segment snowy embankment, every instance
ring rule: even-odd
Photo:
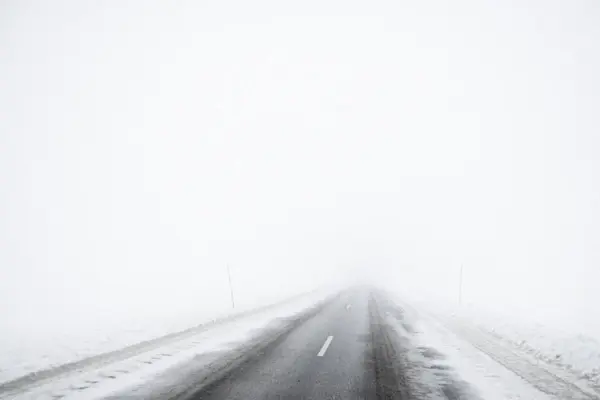
[[[570,372],[579,380],[586,381],[590,385],[600,388],[600,340],[590,332],[579,331],[570,325],[562,329],[538,322],[528,323],[498,315],[494,315],[468,308],[464,308],[454,312],[451,316],[452,323],[475,327],[514,348],[525,353],[539,361]]]
[[[55,357],[49,357],[47,351],[36,355],[30,352],[18,358],[18,349],[3,349],[2,368],[4,381],[0,383],[0,398],[12,398],[16,393],[21,398],[77,398],[103,395],[151,379],[159,372],[197,356],[223,350],[237,343],[241,343],[259,332],[276,320],[295,316],[323,301],[332,292],[318,291],[297,296],[277,303],[254,309],[237,309],[233,311],[217,313],[208,318],[182,320],[176,325],[166,325],[159,338],[158,330],[139,331],[137,336],[126,330],[112,332],[111,341],[91,337],[84,341],[63,344],[59,351],[54,352]],[[82,348],[89,357],[77,357]],[[166,329],[174,326],[180,327],[178,331]],[[13,354],[13,360],[5,356]]]
[[[396,301],[413,330],[408,331],[399,324],[397,328],[398,334],[411,342],[415,351],[408,355],[422,364],[426,379],[440,381],[441,388],[448,379],[467,384],[475,395],[466,398],[499,399],[535,399],[539,400],[558,399],[600,399],[600,387],[597,380],[600,355],[600,344],[591,338],[575,334],[570,335],[538,324],[530,326],[489,314],[481,314],[468,309],[454,310],[450,308],[412,302],[396,297]]]

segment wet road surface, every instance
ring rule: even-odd
[[[375,294],[367,290],[352,290],[341,294],[314,316],[293,330],[268,348],[262,350],[219,379],[185,398],[198,400],[205,399],[357,399],[407,398],[389,357],[394,357],[394,350],[386,335],[380,308]]]

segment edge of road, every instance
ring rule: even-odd
[[[316,290],[299,294],[278,302],[251,309],[236,312],[212,319],[181,331],[174,332],[166,335],[144,341],[112,351],[99,354],[72,362],[30,373],[15,379],[0,383],[0,395],[4,395],[33,388],[53,379],[62,377],[74,372],[82,372],[129,359],[136,356],[182,340],[218,325],[271,310],[317,292]],[[308,310],[321,307],[329,302],[339,294],[335,293],[327,295]]]
[[[382,301],[389,302],[386,293],[378,290],[372,290],[369,296],[368,304],[371,335],[371,358],[375,374],[375,381],[376,397],[379,399],[390,399],[407,400],[410,398],[407,383],[400,364],[402,358],[401,351],[394,336],[395,332],[388,325],[384,311],[381,305]]]
[[[443,355],[434,348],[415,342],[415,335],[419,333],[413,316],[409,316],[405,307],[391,294],[385,290],[375,290],[370,299],[370,312],[375,368],[376,366],[376,388],[377,398],[407,400],[415,398],[423,398],[458,399],[467,398],[475,400],[480,398],[473,388],[451,369],[436,361]]]

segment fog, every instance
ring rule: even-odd
[[[0,309],[5,329],[34,331],[73,329],[80,324],[117,324],[135,318],[160,318],[203,309],[230,308],[227,268],[229,264],[238,306],[258,305],[332,284],[376,283],[413,297],[457,303],[459,268],[464,265],[464,303],[597,327],[590,314],[598,299],[600,249],[599,80],[600,7],[593,1],[333,1],[278,2],[274,1],[126,1],[89,2],[65,1],[5,1],[0,7],[0,141],[1,214]]]

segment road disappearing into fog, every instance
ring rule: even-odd
[[[366,289],[346,291],[324,305],[313,315],[286,333],[278,337],[267,346],[257,350],[238,365],[195,392],[179,397],[189,399],[324,399],[379,399],[388,398],[407,399],[406,390],[396,367],[395,349],[385,328],[384,316],[394,311],[388,308],[386,297]]]
[[[371,346],[372,338],[371,321],[377,319],[369,317],[373,311],[369,304],[373,301],[367,292],[355,292],[345,293],[326,306],[316,315],[280,339],[267,349],[196,395],[192,399],[241,399],[292,398],[374,398],[377,391],[375,363]]]

